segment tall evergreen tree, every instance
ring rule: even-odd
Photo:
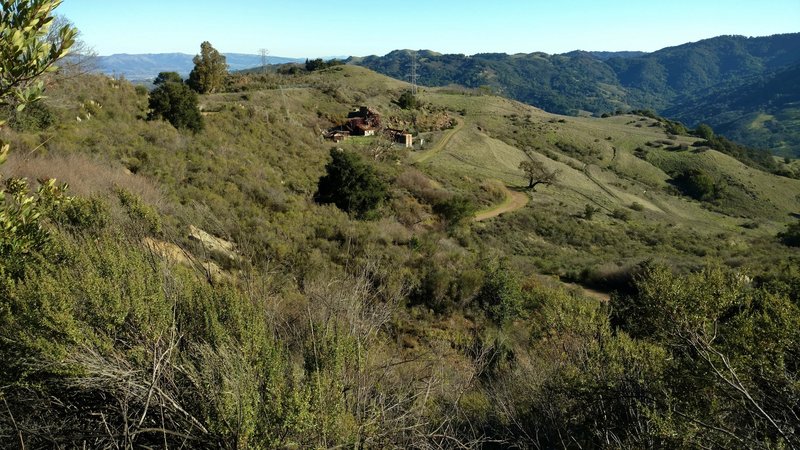
[[[201,43],[201,53],[195,56],[193,60],[195,66],[189,76],[188,83],[191,88],[199,93],[209,93],[214,92],[221,88],[228,74],[227,69],[227,65],[225,56],[221,54],[207,41]]]

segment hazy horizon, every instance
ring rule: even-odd
[[[268,56],[291,59],[314,58],[344,58],[353,57],[384,56],[395,51],[413,51],[417,52],[428,51],[444,54],[462,54],[466,56],[472,56],[480,54],[493,53],[504,53],[509,55],[520,54],[542,53],[551,54],[564,54],[577,51],[590,52],[605,52],[612,53],[635,52],[651,53],[666,48],[683,45],[689,43],[730,35],[718,35],[691,41],[683,42],[651,50],[624,49],[612,50],[588,48],[577,48],[561,52],[555,53],[544,52],[536,49],[526,52],[516,52],[512,53],[500,51],[490,51],[474,53],[452,52],[442,52],[434,48],[422,48],[418,49],[404,48],[396,48],[383,53],[379,53],[355,55],[350,54],[328,55],[291,55],[273,54],[270,52]],[[168,52],[117,53],[105,54],[99,54],[99,56],[106,57],[120,55],[159,55],[170,54],[193,55],[198,53],[198,51],[172,51]],[[259,52],[241,52],[235,51],[229,52],[221,50],[219,51],[224,54],[232,54],[254,56],[258,56]],[[798,32],[776,33],[768,35],[756,36],[743,36],[747,38],[758,38],[767,37],[775,35],[799,33]]]
[[[800,31],[800,3],[795,0],[777,0],[770,3],[679,0],[668,5],[645,3],[627,4],[611,1],[572,0],[558,4],[513,1],[500,6],[472,0],[458,1],[445,0],[434,4],[414,0],[404,3],[405,11],[394,5],[370,5],[362,8],[334,9],[322,0],[289,3],[246,0],[220,8],[217,2],[176,0],[169,3],[141,0],[134,7],[113,2],[97,2],[86,0],[65,0],[57,12],[67,17],[81,30],[83,39],[101,55],[161,53],[197,54],[201,41],[209,41],[223,53],[257,54],[264,47],[271,55],[297,58],[344,55],[353,56],[383,55],[397,49],[428,49],[442,53],[472,54],[483,53],[538,53],[559,54],[576,50],[595,51],[641,51],[646,52],[723,35],[766,36]]]

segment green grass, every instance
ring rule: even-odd
[[[711,243],[718,241],[722,235],[739,236],[731,240],[736,248],[748,248],[761,238],[771,237],[790,220],[789,213],[799,209],[800,182],[776,176],[750,168],[730,157],[714,151],[695,152],[691,146],[697,139],[691,136],[669,136],[654,120],[631,115],[615,116],[603,119],[566,117],[550,114],[529,106],[498,97],[451,94],[441,91],[424,94],[425,101],[446,107],[462,115],[463,129],[453,134],[442,150],[427,157],[425,171],[454,189],[469,190],[484,180],[497,179],[509,186],[522,186],[527,182],[517,165],[529,155],[545,163],[548,168],[560,170],[558,186],[540,187],[533,195],[532,208],[544,208],[556,216],[579,215],[587,203],[602,209],[593,225],[600,228],[643,229],[665,225],[674,228],[677,237],[681,230],[689,230]],[[669,183],[670,173],[691,168],[708,168],[729,183],[730,199],[722,205],[702,203],[677,194]],[[624,223],[609,216],[616,210],[629,210],[632,204],[642,205],[642,211],[631,211],[630,222]],[[757,229],[744,229],[742,224],[754,220],[761,224]],[[646,149],[647,157],[643,159],[635,155],[636,149]],[[565,153],[562,148],[578,148],[582,153]],[[639,250],[640,257],[654,254]],[[689,150],[680,150],[681,144]],[[578,254],[564,257],[577,258]]]

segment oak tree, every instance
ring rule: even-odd
[[[331,160],[326,166],[326,173],[319,181],[315,199],[318,203],[325,204],[333,203],[340,209],[353,214],[359,218],[364,218],[388,196],[388,192],[386,184],[368,164],[364,162],[358,154],[334,148],[330,152]]]
[[[561,170],[555,169],[548,169],[541,161],[533,160],[525,160],[519,163],[519,167],[525,174],[529,180],[528,188],[535,190],[535,187],[539,184],[551,185],[555,183]]]

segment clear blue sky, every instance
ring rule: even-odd
[[[630,50],[653,51],[661,48],[725,34],[759,36],[800,31],[800,0],[618,0],[502,0],[488,1],[466,0],[351,1],[293,0],[157,0],[65,0],[56,12],[73,21],[83,34],[83,39],[101,55],[116,53],[158,53],[169,52],[198,53],[201,41],[208,40],[221,52],[258,53],[259,48],[268,48],[271,55],[295,57],[384,54],[395,49],[428,49],[446,53],[473,54],[483,52],[528,53],[536,51],[559,53],[575,50]]]

